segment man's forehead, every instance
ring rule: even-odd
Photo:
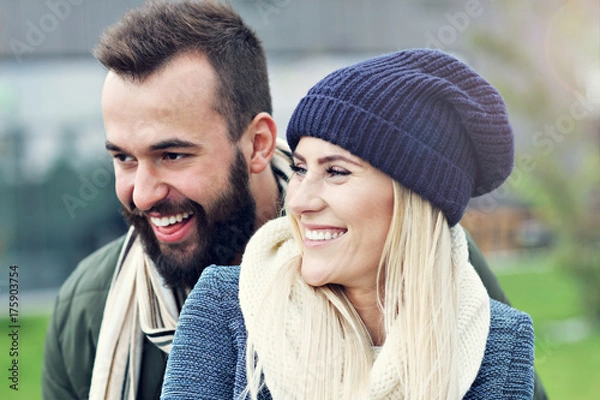
[[[108,71],[106,76],[102,94],[102,105],[105,116],[107,112],[124,117],[124,111],[130,112],[130,106],[141,107],[141,110],[152,110],[153,115],[171,115],[178,119],[184,114],[193,115],[200,118],[199,114],[217,110],[216,103],[216,83],[214,79],[216,75],[206,57],[195,54],[184,54],[173,59],[162,70],[158,71],[147,77],[142,81],[132,79],[130,75],[124,75],[116,71]]]

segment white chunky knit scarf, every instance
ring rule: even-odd
[[[247,246],[241,266],[239,299],[249,336],[251,336],[258,356],[263,365],[265,381],[274,399],[290,399],[297,376],[297,371],[281,369],[281,354],[276,354],[270,342],[268,328],[253,322],[261,312],[260,306],[278,268],[288,265],[290,260],[299,254],[299,249],[292,236],[290,222],[284,217],[268,223],[258,231]],[[463,229],[458,225],[451,229],[453,262],[457,267],[458,319],[458,350],[459,380],[458,385],[461,397],[467,392],[476,377],[483,358],[489,329],[490,319],[489,298],[483,284],[468,260],[468,246]],[[398,376],[394,375],[392,366],[394,358],[401,357],[401,352],[394,348],[394,340],[389,340],[384,343],[372,367],[370,378],[370,399],[401,399],[402,393]],[[286,324],[291,325],[287,332],[301,332],[301,321],[293,315],[286,319]],[[310,304],[296,304],[292,289],[287,309],[292,315],[298,307],[311,307]],[[295,348],[297,341],[290,336],[288,345]]]

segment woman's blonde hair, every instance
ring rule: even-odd
[[[393,181],[394,211],[378,270],[378,282],[384,282],[377,290],[385,327],[386,341],[393,340],[394,348],[400,349],[400,355],[394,358],[394,370],[405,399],[445,399],[457,397],[456,332],[456,295],[455,274],[451,259],[451,243],[449,226],[443,213],[432,206],[430,202]],[[264,299],[258,323],[269,332],[273,350],[281,361],[276,375],[288,377],[290,382],[274,383],[290,390],[285,398],[306,399],[363,399],[369,397],[370,373],[374,360],[371,339],[363,322],[339,285],[312,287],[305,283],[300,273],[300,258],[295,258],[288,266],[280,269]],[[265,372],[259,356],[255,352],[253,338],[249,334],[247,346],[247,360],[248,392],[254,400],[260,388],[262,376]],[[297,309],[301,330],[291,331],[288,325],[288,307],[295,307],[301,304]],[[295,237],[299,240],[299,229],[295,218],[291,217]]]

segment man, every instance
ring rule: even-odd
[[[281,145],[276,146],[276,128],[272,116],[265,55],[261,43],[230,7],[213,3],[191,1],[164,2],[146,4],[130,12],[105,32],[94,54],[108,70],[102,96],[102,109],[106,133],[106,146],[114,161],[117,195],[123,206],[123,214],[131,226],[127,234],[84,259],[61,288],[47,334],[43,375],[43,396],[48,399],[103,398],[155,399],[159,396],[165,365],[181,305],[205,267],[211,264],[237,264],[251,234],[266,221],[279,215],[288,172],[289,156]],[[477,248],[472,246],[471,257],[491,293],[504,296]]]
[[[275,151],[276,129],[271,114],[271,104],[265,56],[260,42],[230,8],[209,3],[183,2],[151,5],[127,14],[120,23],[107,30],[94,53],[108,71],[102,95],[102,108],[106,132],[106,146],[114,161],[117,195],[123,206],[123,213],[132,227],[128,234],[85,259],[61,289],[48,333],[43,376],[44,397],[60,399],[92,397],[117,398],[123,391],[139,398],[157,398],[173,331],[182,302],[206,265],[239,263],[245,244],[256,228],[279,214],[285,176],[272,160]],[[289,162],[287,158],[282,164],[286,169]]]

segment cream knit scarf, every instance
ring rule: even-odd
[[[262,311],[260,306],[278,268],[289,264],[290,260],[299,255],[300,251],[292,236],[290,222],[284,217],[267,223],[255,234],[248,245],[241,265],[239,299],[248,332],[248,336],[252,338],[258,357],[262,362],[265,381],[274,399],[289,399],[299,372],[281,369],[281,355],[276,354],[270,342],[268,328],[253,322]],[[451,229],[453,262],[457,267],[458,319],[458,344],[459,386],[460,397],[464,396],[477,376],[484,353],[489,329],[490,318],[489,299],[484,286],[468,260],[468,248],[464,232],[459,225]],[[399,378],[392,373],[393,359],[402,356],[398,350],[393,348],[395,341],[390,340],[385,342],[372,368],[370,378],[370,399],[402,399]],[[288,309],[290,314],[285,323],[292,326],[286,332],[301,332],[301,321],[293,313],[299,307],[310,307],[310,304],[296,304],[292,289],[289,299]],[[292,337],[288,337],[288,344],[292,349],[298,342]]]
[[[179,313],[179,306],[174,294],[164,283],[153,262],[144,251],[141,241],[130,228],[115,271],[105,307],[99,337],[90,390],[90,399],[135,399],[145,336],[164,352],[169,353]]]

